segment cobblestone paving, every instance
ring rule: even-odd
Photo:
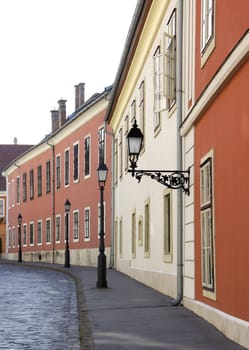
[[[64,274],[55,271],[39,269],[33,269],[29,267],[24,267],[16,265],[0,264],[0,350],[7,350],[76,350],[80,350],[79,339],[79,325],[77,307],[77,301],[75,285],[71,278]]]

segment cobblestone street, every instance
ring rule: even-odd
[[[79,326],[77,306],[76,288],[72,279],[64,274],[54,271],[43,269],[34,269],[30,267],[23,267],[16,265],[0,264],[0,350],[40,350],[51,349],[55,350],[59,349],[80,350],[79,339]]]

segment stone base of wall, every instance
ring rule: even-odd
[[[232,316],[212,307],[201,302],[185,298],[184,301],[184,306],[192,311],[213,325],[226,336],[233,341],[239,344],[249,350],[249,322],[247,322]]]
[[[118,263],[117,270],[125,274],[146,285],[156,290],[173,298],[176,298],[177,292],[177,282],[176,275],[170,274],[163,272],[154,271],[134,268],[135,267],[131,267],[129,261],[125,260],[119,260]]]
[[[65,253],[64,249],[59,251],[53,251],[55,252],[50,251],[30,252],[22,252],[22,260],[28,262],[42,262],[58,264],[64,264],[65,260]],[[89,266],[97,266],[97,258],[99,253],[98,249],[94,248],[95,249],[74,249],[70,250],[70,265]],[[18,257],[18,253],[10,253],[5,257],[10,260],[16,260],[17,262]],[[106,248],[105,254],[107,259],[107,268],[109,267],[110,261],[110,248]]]

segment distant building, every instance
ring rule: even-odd
[[[99,187],[96,170],[103,159],[109,168],[109,172],[105,189],[105,238],[107,259],[108,265],[110,260],[111,230],[111,146],[112,138],[107,136],[104,118],[110,89],[106,89],[104,92],[95,94],[85,102],[84,83],[75,86],[75,111],[67,117],[66,110],[66,100],[58,100],[58,110],[51,110],[51,116],[52,132],[30,150],[5,167],[4,174],[7,178],[8,188],[8,215],[7,254],[9,259],[17,259],[18,247],[18,229],[17,218],[20,212],[22,216],[21,236],[22,254],[23,260],[30,261],[42,261],[60,263],[64,263],[65,237],[65,211],[64,204],[67,198],[71,203],[71,209],[69,215],[69,244],[71,264],[96,265],[97,260],[99,241],[98,237],[100,213],[99,204]]]
[[[22,154],[29,150],[33,145],[21,145],[17,144],[17,140],[18,139],[14,138],[14,144],[4,144],[0,145],[0,256],[5,256],[6,252],[6,228],[7,210],[6,205],[7,201],[6,200],[7,196],[6,179],[2,174],[2,171],[9,163],[14,162],[15,165],[15,159],[19,157]]]

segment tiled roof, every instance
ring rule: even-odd
[[[2,176],[2,171],[7,165],[13,161],[22,154],[32,147],[34,146],[32,145],[11,144],[0,144],[0,191],[6,191],[6,181],[5,177]]]

